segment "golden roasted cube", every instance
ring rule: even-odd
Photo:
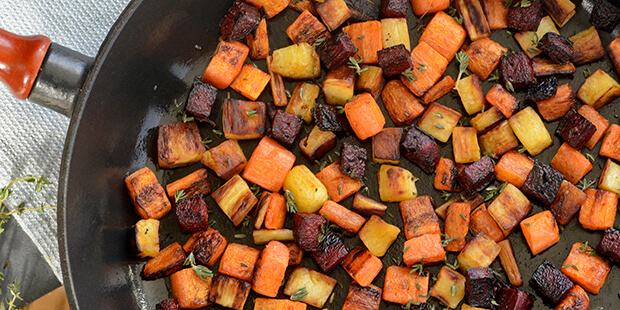
[[[431,296],[439,300],[444,305],[448,306],[449,308],[456,309],[460,302],[465,296],[466,286],[465,288],[466,278],[462,274],[443,265],[437,276],[437,280],[430,290]]]
[[[504,116],[498,108],[493,106],[484,112],[482,112],[473,117],[469,122],[471,126],[475,128],[478,132],[482,133],[486,131],[491,128],[503,119]]]
[[[296,87],[291,96],[289,103],[286,108],[286,112],[290,114],[295,115],[303,119],[306,123],[310,123],[312,119],[311,109],[316,106],[316,100],[319,95],[320,87],[317,85],[304,82],[300,82]]]
[[[494,260],[496,259],[500,252],[501,248],[498,244],[483,233],[480,233],[469,241],[465,247],[457,257],[457,260],[460,266],[460,270],[464,272],[468,269],[476,267],[489,267]]]
[[[609,191],[620,195],[620,165],[619,165],[610,159],[608,159],[601,173],[598,185],[598,188]]]
[[[541,20],[538,27],[536,32],[532,31],[522,31],[515,34],[514,33],[514,37],[517,41],[525,53],[531,58],[532,58],[542,53],[537,47],[538,40],[542,39],[545,34],[549,32],[552,32],[559,35],[560,34],[555,25],[553,21],[549,16],[544,16]]]
[[[620,84],[612,77],[601,69],[599,69],[591,74],[582,85],[577,92],[577,97],[586,104],[598,109],[620,96]]]
[[[351,17],[351,13],[347,5],[344,0],[325,0],[321,1],[314,1],[319,3],[316,4],[316,9],[322,20],[326,24],[330,31],[334,31],[335,30]]]
[[[574,55],[573,56],[573,63],[578,66],[601,59],[605,57],[605,51],[600,38],[598,32],[594,26],[593,26],[568,38],[573,44]]]
[[[267,131],[267,124],[266,105],[262,102],[247,101],[226,99],[224,102],[222,119],[223,127],[223,131],[226,139],[235,140],[244,140],[261,138]]]
[[[383,48],[385,49],[391,47],[403,44],[408,51],[411,51],[411,46],[410,41],[409,30],[406,18],[386,18],[381,20]]]
[[[285,179],[283,188],[287,195],[293,199],[299,211],[303,213],[314,213],[318,211],[329,198],[329,196],[326,188],[308,167],[304,165],[299,165],[292,168]]]
[[[215,172],[220,178],[229,179],[234,175],[240,173],[246,165],[247,161],[242,149],[236,140],[227,140],[219,145],[206,151],[201,159],[201,163]]]
[[[321,74],[320,59],[313,45],[306,43],[297,44],[289,46],[273,51],[272,56],[271,68],[273,72],[279,74],[283,77],[294,79],[307,79],[318,78]]]
[[[347,66],[343,66],[339,68],[328,72],[323,83],[323,91],[326,103],[333,105],[339,105],[344,106],[347,102],[353,98],[354,94],[355,81],[356,75],[355,71]]]
[[[361,68],[363,71],[359,76],[355,84],[355,93],[362,93],[366,92],[371,94],[376,101],[381,95],[383,88],[386,84],[386,80],[383,74],[383,70],[381,67],[366,65],[362,65]]]
[[[214,192],[212,196],[215,201],[222,210],[229,218],[235,226],[238,226],[258,201],[258,200],[245,181],[239,175],[235,175],[223,185]]]
[[[542,0],[543,9],[548,13],[559,26],[559,27],[563,27],[576,13],[575,9],[576,7],[572,1],[568,0]]]
[[[455,162],[461,164],[468,163],[472,163],[480,159],[480,147],[478,143],[477,129],[470,127],[455,127],[453,131],[453,136],[452,140]]]
[[[464,78],[456,82],[455,88],[456,88],[462,103],[466,111],[470,115],[472,115],[479,112],[483,110],[486,101],[485,96],[481,87],[480,80],[478,76],[473,74]]]
[[[160,224],[159,220],[155,219],[142,219],[136,223],[134,231],[135,243],[138,257],[144,258],[147,257],[154,257],[158,254],[160,249],[159,236],[159,228]]]
[[[324,131],[320,130],[318,126],[314,126],[309,135],[300,141],[300,149],[302,153],[306,156],[312,161],[317,160],[322,157],[328,152],[336,146],[337,141],[337,137],[333,132],[329,131]]]
[[[453,129],[458,123],[462,114],[450,108],[437,103],[432,103],[427,109],[418,122],[418,127],[431,135],[440,141],[446,143],[450,137]]]
[[[509,182],[504,189],[488,207],[488,211],[495,220],[506,237],[513,229],[517,227],[522,220],[528,215],[532,208],[531,204],[527,197],[516,187]]]
[[[148,167],[144,167],[125,178],[125,183],[133,203],[136,213],[145,219],[152,218],[157,220],[169,212],[171,208],[171,204],[164,189],[160,184],[155,175]]]
[[[412,199],[417,197],[417,189],[415,183],[419,180],[409,171],[400,167],[388,165],[382,165],[378,174],[378,182],[381,201],[388,202],[398,202]]]
[[[222,274],[218,274],[213,277],[211,289],[209,291],[209,297],[210,301],[221,306],[234,309],[243,309],[251,288],[252,284],[249,282],[225,275]]]
[[[519,147],[519,143],[512,130],[507,120],[505,120],[490,130],[483,134],[478,136],[478,140],[480,144],[480,151],[484,154],[489,154],[496,158],[511,150]]]
[[[173,168],[191,165],[197,163],[201,159],[203,154],[206,150],[202,143],[202,139],[196,123],[192,121],[190,122],[176,122],[168,125],[164,125],[159,128],[157,145],[158,153],[158,163],[161,168]]]
[[[321,309],[330,297],[337,282],[336,280],[324,274],[304,267],[297,267],[291,274],[284,287],[283,293],[288,296],[301,296],[307,293],[300,301]]]
[[[397,238],[400,232],[399,228],[384,221],[379,217],[373,214],[370,218],[360,230],[359,235],[360,239],[372,254],[378,257],[384,256],[387,251]]]
[[[540,154],[545,149],[553,144],[553,139],[547,130],[541,118],[533,108],[528,106],[519,112],[510,117],[509,122],[511,129],[529,153],[533,156]]]

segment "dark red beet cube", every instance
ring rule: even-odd
[[[503,82],[507,89],[510,89],[510,85],[515,89],[519,89],[527,87],[535,83],[535,74],[531,60],[525,53],[521,52],[520,53],[510,54],[502,56],[500,62],[500,75]]]
[[[317,48],[317,52],[319,55],[322,62],[328,70],[336,69],[344,65],[349,61],[349,57],[353,56],[357,53],[358,49],[353,42],[347,33],[342,30],[340,33],[326,40]]]
[[[596,131],[596,126],[583,116],[577,112],[574,108],[571,108],[560,121],[555,133],[557,135],[562,138],[565,142],[575,149],[580,150],[589,140]]]
[[[612,32],[617,25],[620,21],[620,11],[617,7],[605,0],[596,0],[590,17],[589,22],[596,28],[603,31],[608,32]]]
[[[597,252],[601,255],[606,257],[612,262],[620,266],[620,231],[613,229],[607,229],[602,239],[597,248]]]
[[[194,197],[189,199],[184,199],[177,202],[175,211],[180,227],[183,232],[197,232],[207,230],[209,226],[208,206],[202,198],[198,197]]]
[[[550,166],[535,159],[534,165],[522,187],[522,191],[528,196],[535,199],[548,206],[553,202],[560,188],[563,179],[563,175],[555,170]]]
[[[519,2],[515,1],[516,5],[510,8],[506,17],[506,19],[509,28],[520,30],[532,31],[536,31],[540,22],[542,18],[542,7],[539,2],[531,1],[527,2],[531,4],[528,6],[522,6],[520,0]]]
[[[561,64],[572,61],[574,55],[573,42],[558,34],[551,32],[549,32],[540,39],[538,48],[544,52],[547,56],[555,62]]]
[[[465,191],[470,196],[484,189],[495,180],[494,166],[492,160],[486,155],[480,159],[461,170],[458,175],[458,180],[460,185]]]
[[[317,263],[323,272],[327,273],[342,262],[348,254],[348,250],[344,244],[342,238],[328,229],[327,228],[321,238],[321,246],[319,251],[315,251],[310,253],[313,258]]]
[[[533,102],[537,102],[550,99],[556,95],[557,91],[558,81],[555,76],[550,76],[552,77],[539,78],[537,83],[529,87],[526,95],[526,99]]]
[[[220,25],[223,41],[236,41],[241,40],[247,36],[252,31],[256,28],[262,19],[262,15],[254,5],[240,1],[236,1],[225,16]]]
[[[424,172],[428,174],[434,173],[436,165],[439,161],[439,146],[434,140],[434,138],[416,127],[411,127],[405,136],[400,148],[403,155],[416,165]]]
[[[384,18],[405,18],[407,14],[409,3],[407,0],[382,0],[381,7],[381,16]]]
[[[180,310],[180,307],[177,300],[175,299],[168,299],[161,301],[161,303],[156,306],[156,309],[159,310]]]
[[[412,68],[413,64],[410,53],[403,44],[395,46],[384,49],[377,52],[379,64],[383,71],[386,76],[396,76],[407,70]]]
[[[319,129],[323,131],[327,131],[338,132],[347,130],[349,127],[348,122],[344,114],[340,114],[335,106],[328,105],[324,104],[321,104],[311,110],[313,118],[315,122]]]
[[[496,302],[500,305],[495,309],[500,310],[532,310],[534,302],[534,297],[530,294],[524,291],[519,290],[512,287],[506,286],[498,290],[497,295]]]
[[[284,145],[290,148],[293,144],[297,138],[302,129],[303,121],[298,117],[281,110],[277,110],[275,114],[273,119],[272,124],[270,131],[270,135],[276,140],[280,142]]]
[[[345,175],[355,179],[361,180],[364,178],[366,169],[367,153],[366,149],[345,142],[342,144],[341,155],[341,160],[340,162],[341,172]]]
[[[466,269],[466,279],[467,303],[472,306],[477,307],[490,308],[494,307],[492,303],[495,299],[495,295],[498,288],[498,282],[491,268],[478,267],[474,268]]]
[[[299,213],[294,214],[294,228],[293,230],[296,242],[303,251],[307,251],[309,252],[321,250],[320,236],[324,234],[329,225],[326,218],[317,214]]]
[[[573,284],[569,278],[548,261],[544,261],[536,270],[531,277],[530,284],[544,296],[555,304],[559,303],[563,299],[573,286]]]
[[[217,88],[211,85],[204,83],[200,81],[196,81],[193,86],[192,90],[189,95],[188,100],[186,107],[186,111],[197,118],[201,119],[205,119],[209,117],[216,99],[217,93]]]

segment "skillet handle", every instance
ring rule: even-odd
[[[30,93],[43,61],[51,43],[50,39],[44,36],[20,36],[1,29],[0,30],[0,82],[4,83],[15,97],[22,100],[26,99]]]
[[[55,43],[51,43],[50,39],[44,36],[20,36],[0,29],[0,81],[6,85],[17,99],[26,99],[67,116],[71,116],[74,104],[93,63],[93,59],[89,57]]]

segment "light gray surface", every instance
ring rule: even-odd
[[[0,187],[6,185],[12,180],[28,174],[47,177],[53,184],[44,188],[41,193],[33,195],[32,184],[18,184],[14,187],[15,193],[6,203],[12,210],[23,201],[27,201],[27,207],[46,205],[56,205],[60,164],[69,119],[57,113],[40,107],[30,102],[15,99],[4,86],[0,86]],[[22,35],[43,34],[49,36],[52,41],[91,56],[95,56],[108,31],[130,0],[0,0],[0,28]],[[62,278],[57,241],[56,211],[52,210],[45,213],[29,212],[13,218],[34,241],[42,255],[46,258],[58,280],[62,282]]]

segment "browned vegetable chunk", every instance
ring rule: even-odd
[[[534,84],[535,76],[531,59],[524,53],[520,52],[521,53],[509,54],[502,57],[500,63],[500,73],[502,81],[507,89],[519,89],[527,87]],[[512,87],[508,86],[512,84]]]
[[[223,253],[227,245],[227,239],[216,230],[212,228],[208,228],[206,231],[198,232],[193,234],[188,241],[184,244],[183,249],[188,253],[193,252],[196,259],[209,266],[213,266],[219,259]]]
[[[315,5],[317,12],[321,17],[323,21],[327,26],[330,31],[334,31],[352,16],[352,15],[345,1],[341,0],[325,0],[320,2]]]
[[[166,277],[183,268],[183,265],[186,259],[186,255],[183,249],[177,241],[162,250],[153,258],[145,264],[142,274],[144,278],[150,280]]]
[[[573,44],[574,53],[573,62],[576,66],[578,66],[601,59],[605,57],[605,51],[598,33],[596,29],[593,26],[568,38]]]
[[[551,99],[556,95],[558,83],[557,79],[554,75],[550,77],[538,79],[538,81],[536,84],[529,87],[526,95],[526,99],[535,102]]]
[[[326,273],[330,271],[344,260],[349,253],[341,237],[333,232],[328,228],[324,228],[325,233],[320,233],[321,238],[320,247],[318,251],[309,252],[313,258],[317,263],[323,272]]]
[[[405,137],[401,144],[401,153],[412,162],[418,166],[421,170],[428,174],[433,173],[437,164],[439,161],[439,147],[432,137],[422,131],[416,127],[411,127],[405,136]]]
[[[424,107],[404,84],[398,80],[390,80],[385,86],[381,96],[385,107],[390,117],[396,126],[411,125],[415,119],[423,113],[425,109]]]
[[[136,213],[145,219],[152,218],[157,220],[169,212],[171,208],[171,204],[163,188],[160,184],[155,175],[148,167],[144,167],[125,178],[125,183],[133,203]]]
[[[549,58],[557,63],[562,64],[573,60],[574,54],[573,43],[569,40],[562,36],[552,32],[548,32],[540,39],[539,43],[538,48],[544,52]]]
[[[379,51],[377,52],[379,61],[379,64],[383,70],[385,75],[389,77],[399,75],[403,72],[409,69],[410,71],[413,66],[412,58],[409,52],[406,48],[404,44],[393,46]]]
[[[589,21],[594,27],[600,30],[607,32],[612,32],[616,26],[620,21],[620,11],[617,7],[605,0],[594,0],[594,6],[591,13]]]
[[[586,198],[586,194],[570,182],[563,180],[560,189],[554,201],[549,207],[549,209],[560,224],[567,225],[579,210]]]
[[[525,194],[539,201],[548,206],[553,202],[560,188],[563,179],[563,175],[555,170],[550,166],[535,159],[534,166],[523,185],[522,189]]]
[[[226,41],[238,41],[242,39],[253,30],[257,27],[260,22],[262,17],[258,9],[254,5],[240,1],[235,1],[234,5],[229,10],[220,24],[222,35],[222,39]]]
[[[531,277],[530,284],[544,296],[556,304],[562,300],[568,293],[573,286],[573,284],[570,279],[559,270],[550,262],[545,260],[535,271]]]
[[[209,298],[210,302],[229,308],[236,309],[243,309],[244,306],[251,289],[252,285],[251,283],[218,273],[213,279],[212,285],[209,291]]]
[[[408,8],[408,0],[382,0],[381,7],[381,17],[386,18],[402,18],[406,17]]]
[[[319,237],[323,232],[327,230],[328,223],[326,218],[317,214],[297,213],[294,216],[294,230],[295,239],[301,250],[308,252],[317,251],[321,249],[321,244]]]
[[[276,140],[288,147],[291,148],[297,137],[301,131],[303,123],[303,120],[296,116],[281,110],[277,110],[275,114],[272,122],[272,126],[270,130],[271,136]]]
[[[338,109],[334,106],[321,104],[311,110],[314,121],[320,130],[325,131],[339,132],[349,129],[348,122],[344,114],[338,113]]]
[[[463,19],[463,24],[466,29],[471,40],[475,41],[482,38],[487,38],[492,34],[487,20],[479,0],[454,0],[454,5],[461,15]]]
[[[459,183],[468,195],[473,195],[485,188],[495,180],[494,167],[493,163],[489,156],[484,155],[482,158],[468,166],[459,172],[458,177]]]
[[[572,147],[577,150],[580,150],[589,140],[596,131],[596,126],[583,116],[577,112],[574,108],[571,108],[560,121],[555,133],[559,136]]]
[[[496,300],[500,307],[499,309],[524,310],[532,310],[534,302],[534,297],[530,293],[508,286],[500,288],[496,295]]]
[[[372,284],[366,287],[363,287],[358,284],[354,282],[350,286],[349,291],[344,304],[342,310],[378,310],[380,306],[382,289]]]
[[[357,53],[358,49],[353,42],[350,37],[346,32],[342,31],[326,40],[317,48],[317,52],[319,55],[322,62],[328,70],[336,69],[344,65],[349,61],[349,57],[353,56]]]
[[[342,144],[341,155],[341,170],[343,174],[352,178],[360,180],[364,178],[366,169],[367,153],[366,149],[353,145],[346,142]]]
[[[548,76],[559,75],[565,75],[570,77],[574,76],[576,70],[575,65],[571,62],[567,62],[563,64],[559,64],[545,57],[536,57],[532,59],[532,63],[533,67],[536,77]]]
[[[611,228],[606,230],[604,235],[602,239],[597,248],[597,252],[606,257],[612,262],[616,264],[616,265],[620,265],[620,231]]]
[[[308,157],[311,161],[317,160],[322,157],[328,152],[335,147],[337,142],[337,138],[335,134],[330,131],[323,131],[317,126],[315,126],[310,133],[308,137],[304,138],[300,141],[300,148],[303,154]]]
[[[355,193],[354,199],[352,203],[351,210],[363,216],[370,216],[375,215],[379,217],[383,217],[387,209],[387,206],[370,198],[366,197],[359,193]]]
[[[561,28],[576,14],[575,10],[576,6],[572,1],[568,0],[541,0],[543,8]]]
[[[165,168],[174,168],[186,166],[194,164],[199,161],[206,150],[202,143],[202,139],[196,123],[192,122],[176,122],[171,124],[160,126],[158,134],[157,146],[158,154],[158,162],[160,167]]]
[[[395,128],[385,128],[376,135],[372,137],[372,154],[373,162],[384,164],[382,163],[398,164],[400,160],[400,141],[402,140],[403,132],[402,128],[397,127]]]
[[[542,18],[542,6],[539,2],[531,1],[529,6],[520,5],[516,5],[510,8],[506,17],[509,28],[512,28],[517,30],[536,31],[540,22]]]
[[[184,232],[196,232],[206,230],[209,228],[209,224],[208,207],[205,201],[199,197],[193,197],[195,198],[184,199],[176,203],[176,208],[175,212],[181,229]]]
[[[211,111],[216,99],[217,92],[217,88],[211,85],[198,81],[194,82],[192,90],[189,95],[188,100],[186,107],[186,111],[192,115],[199,119],[207,119],[210,115]]]
[[[254,139],[260,138],[267,132],[267,124],[266,105],[262,102],[253,102],[247,101],[226,99],[224,103],[222,120],[223,124],[223,130],[226,138],[235,140]]]
[[[492,302],[495,300],[495,295],[498,288],[498,284],[491,268],[479,267],[471,268],[466,270],[466,279],[467,301],[469,305],[476,307],[493,308]]]
[[[295,44],[305,43],[314,44],[319,40],[326,40],[329,36],[329,32],[325,26],[313,15],[308,11],[304,11],[298,17],[287,29],[286,31],[288,35]]]
[[[364,0],[344,0],[352,16],[352,21],[365,21],[378,20],[380,11],[380,6],[376,4],[376,1]]]

